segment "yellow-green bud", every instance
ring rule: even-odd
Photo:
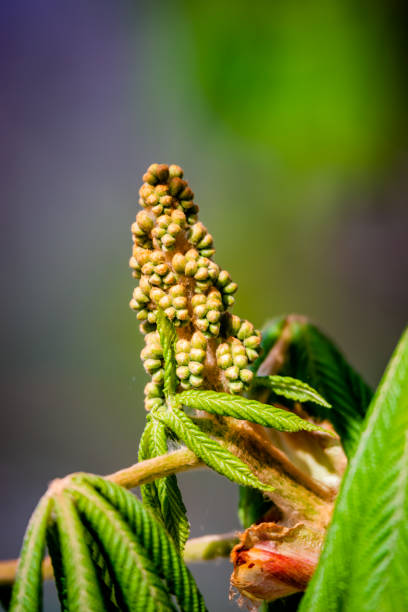
[[[247,347],[246,352],[249,362],[251,362],[255,361],[258,357],[259,355],[257,351],[253,349],[248,348]]]
[[[226,369],[232,366],[232,358],[230,353],[226,353],[226,354],[219,355],[217,359],[217,364],[220,368],[225,369]]]
[[[239,368],[236,366],[231,366],[225,370],[225,376],[230,380],[235,380],[239,378]]]
[[[198,387],[202,385],[203,383],[203,379],[201,376],[191,375],[189,379],[190,384],[194,387]]]
[[[167,317],[171,320],[173,320],[176,315],[176,309],[172,306],[171,306],[164,311]]]
[[[155,359],[148,359],[146,360],[145,360],[143,365],[144,365],[145,370],[150,374],[161,368],[162,362],[161,364],[161,360]]]
[[[146,233],[150,232],[154,225],[154,222],[147,211],[143,210],[138,213],[136,217],[136,221],[139,227]]]
[[[169,166],[169,175],[171,178],[176,177],[182,178],[183,176],[183,171],[181,167],[175,164],[173,164]]]
[[[190,358],[189,354],[185,352],[179,352],[175,354],[176,362],[180,365],[188,365]]]
[[[207,331],[209,326],[209,321],[208,323],[207,319],[197,319],[196,321],[196,325],[199,330],[203,332],[205,332]]]
[[[183,296],[185,294],[185,290],[183,286],[184,285],[178,284],[170,288],[169,292],[173,299],[174,298],[179,296]]]
[[[191,360],[198,362],[202,362],[204,359],[206,355],[206,351],[200,348],[192,348],[190,352],[190,356]]]
[[[261,340],[260,336],[253,335],[245,339],[244,342],[245,347],[252,349],[256,349],[260,344]]]
[[[197,262],[193,260],[188,260],[185,266],[185,275],[188,276],[193,276],[196,274],[198,267]]]
[[[191,339],[191,347],[193,348],[205,350],[207,346],[207,340],[204,335],[200,332],[199,331],[194,333]]]
[[[190,352],[190,343],[189,341],[185,339],[181,339],[176,342],[176,351],[177,353],[181,352],[188,353]]]
[[[247,359],[246,355],[238,355],[234,357],[234,364],[238,366],[240,369],[245,367],[248,363],[248,359]]]
[[[197,376],[201,374],[204,368],[204,366],[202,363],[194,361],[190,361],[188,367],[191,373],[192,374]]]
[[[176,372],[177,376],[180,380],[184,380],[188,379],[190,375],[190,371],[188,367],[183,365],[184,366],[181,366],[177,367]]]
[[[209,327],[209,332],[214,336],[218,336],[220,331],[220,324],[218,323],[214,324],[210,324]]]
[[[186,258],[180,253],[176,253],[173,258],[172,260],[172,264],[175,271],[180,274],[184,274],[185,270],[186,262]]]
[[[192,298],[191,302],[193,307],[195,307],[202,304],[205,304],[207,300],[206,296],[205,296],[201,294],[195,294]]]
[[[254,376],[252,371],[244,368],[240,370],[240,378],[243,383],[248,384],[252,381],[253,377]]]
[[[240,381],[234,381],[229,383],[229,388],[232,393],[241,393],[244,389],[244,384]]]

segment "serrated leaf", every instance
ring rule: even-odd
[[[346,453],[350,458],[359,439],[362,423],[372,396],[371,390],[361,377],[348,363],[333,342],[314,326],[308,323],[295,323],[291,324],[292,337],[287,364],[283,373],[295,377],[308,383],[320,393],[333,406],[330,411],[319,412],[319,406],[313,407],[313,412],[322,417],[330,420],[340,437]]]
[[[158,307],[157,318],[157,329],[160,337],[160,341],[163,352],[164,364],[164,392],[166,397],[175,393],[177,385],[175,353],[175,344],[177,337],[176,331],[174,325],[167,317],[162,309]]]
[[[75,505],[66,492],[53,496],[60,543],[63,569],[66,582],[66,600],[68,610],[73,611],[101,612],[106,610],[96,574],[85,540],[85,530],[79,518]]]
[[[158,576],[148,555],[137,539],[134,533],[118,511],[90,486],[85,482],[78,484],[72,480],[72,485],[68,489],[75,499],[77,507],[86,520],[99,542],[110,562],[114,576],[121,590],[125,604],[133,612],[176,612],[169,591]]]
[[[351,460],[342,485],[320,562],[300,608],[304,612],[333,612],[339,610],[346,612],[370,612],[374,611],[389,612],[408,610],[407,570],[408,566],[408,328],[397,347],[370,406],[357,449]]]
[[[153,445],[153,432],[154,424],[151,418],[151,415],[148,415],[148,419],[140,440],[138,454],[138,461],[140,462],[151,458],[154,452]],[[161,508],[155,481],[141,486],[140,488],[144,504],[152,509],[152,510],[159,518],[161,515]]]
[[[55,582],[56,584],[58,596],[61,608],[61,612],[69,612],[67,594],[66,577],[64,571],[61,550],[61,545],[56,522],[54,521],[48,525],[47,532],[47,546],[51,559]]]
[[[159,479],[141,487],[143,499],[152,509],[163,522],[167,530],[174,540],[179,550],[183,550],[186,541],[189,535],[190,529],[185,508],[175,474],[168,477]],[[139,461],[142,460],[166,454],[168,450],[166,428],[161,422],[151,418],[146,428],[141,440],[139,456]]]
[[[15,581],[13,588],[9,610],[11,612],[36,612],[41,610],[42,606],[42,582],[41,565],[45,547],[47,524],[52,504],[52,498],[46,493],[41,499],[31,517],[25,534]]]
[[[275,393],[293,401],[304,402],[309,401],[320,405],[326,408],[331,408],[331,406],[317,391],[304,382],[294,378],[287,376],[272,375],[268,376],[255,377],[254,382],[254,386],[265,386]]]
[[[240,396],[212,391],[189,390],[176,395],[177,400],[191,408],[204,410],[207,412],[224,416],[230,416],[238,419],[250,421],[267,427],[271,427],[280,431],[293,432],[304,430],[305,431],[321,431],[330,435],[333,435],[322,428],[299,417],[292,412]]]
[[[114,483],[97,476],[86,474],[73,477],[73,482],[88,483],[93,487],[113,506],[118,510],[150,558],[158,575],[165,581],[171,593],[175,595],[183,612],[206,612],[205,604],[192,576],[180,555],[174,543],[162,526],[139,501],[134,495]]]
[[[174,405],[171,409],[164,409],[160,408],[155,411],[155,416],[160,420],[191,450],[206,464],[220,474],[239,484],[249,486],[263,490],[272,490],[274,488],[260,482],[250,470],[245,463],[203,432],[179,408]]]

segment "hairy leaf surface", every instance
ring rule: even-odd
[[[273,376],[266,376],[256,377],[254,380],[254,386],[263,386],[267,387],[277,395],[281,395],[290,400],[301,402],[305,402],[309,401],[328,408],[332,407],[317,391],[304,382],[288,376],[271,375]]]
[[[79,510],[97,536],[106,554],[109,558],[115,578],[121,589],[126,606],[133,612],[174,612],[175,608],[168,590],[157,574],[149,556],[130,527],[117,510],[89,485],[85,482],[79,484],[74,484],[68,489],[74,497]]]
[[[162,526],[140,502],[136,497],[122,487],[100,477],[88,474],[84,474],[73,478],[74,482],[82,483],[86,482],[96,489],[107,501],[119,511],[122,517],[135,535],[139,543],[145,550],[154,566],[156,573],[165,581],[170,592],[176,596],[181,608],[185,612],[205,612],[206,608],[202,597],[191,574],[186,566],[175,545]]]
[[[203,432],[185,414],[181,409],[174,406],[172,409],[159,409],[155,411],[155,415],[159,419],[171,430],[175,433],[177,437],[205,463],[210,467],[222,475],[239,484],[249,486],[263,490],[273,490],[273,488],[259,481],[246,465],[241,460]]]
[[[143,500],[157,515],[161,519],[180,550],[183,550],[186,541],[189,535],[190,530],[185,508],[175,474],[164,478],[158,479],[141,487]],[[166,454],[168,451],[166,428],[163,423],[153,418],[148,421],[141,443],[139,454],[139,461],[150,458]]]
[[[286,410],[282,409],[250,399],[227,393],[222,393],[211,391],[189,390],[176,395],[177,400],[189,407],[204,410],[210,413],[226,416],[230,416],[238,419],[250,421],[265,426],[274,428],[280,431],[293,432],[304,430],[307,431],[321,431],[330,433],[320,427],[309,422]]]
[[[101,612],[106,610],[93,563],[85,539],[85,530],[78,515],[76,507],[66,492],[54,496],[54,502],[57,520],[58,532],[61,549],[62,565],[66,583],[66,600],[68,611],[74,611]]]
[[[41,565],[45,547],[47,522],[51,510],[52,500],[49,495],[45,494],[41,499],[33,513],[28,525],[25,535],[21,552],[9,610],[12,612],[35,612],[41,610],[42,606],[42,584]]]
[[[301,606],[302,612],[333,612],[339,610],[346,612],[370,612],[374,611],[389,612],[408,610],[408,590],[407,586],[408,568],[408,328],[399,343],[370,406],[359,443],[345,476],[319,565]]]

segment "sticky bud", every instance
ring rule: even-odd
[[[269,602],[305,590],[315,570],[319,557],[323,535],[306,527],[302,523],[290,528],[270,522],[250,527],[241,537],[241,541],[233,550],[230,556],[235,568],[231,577],[231,584],[244,596],[256,603],[263,601]]]

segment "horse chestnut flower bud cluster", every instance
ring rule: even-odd
[[[183,171],[178,165],[152,164],[144,175],[139,202],[142,208],[131,227],[133,242],[132,256],[129,261],[133,276],[139,280],[129,305],[136,313],[146,343],[141,354],[145,369],[152,379],[145,387],[145,406],[148,411],[163,402],[163,357],[156,325],[158,308],[162,309],[168,318],[175,325],[178,337],[176,345],[177,376],[180,389],[203,388],[240,393],[247,389],[253,376],[250,366],[259,356],[260,334],[251,323],[229,313],[228,309],[235,303],[234,295],[238,287],[226,270],[222,270],[213,259],[215,253],[213,238],[197,217],[199,209],[193,200],[195,195],[183,177]]]

